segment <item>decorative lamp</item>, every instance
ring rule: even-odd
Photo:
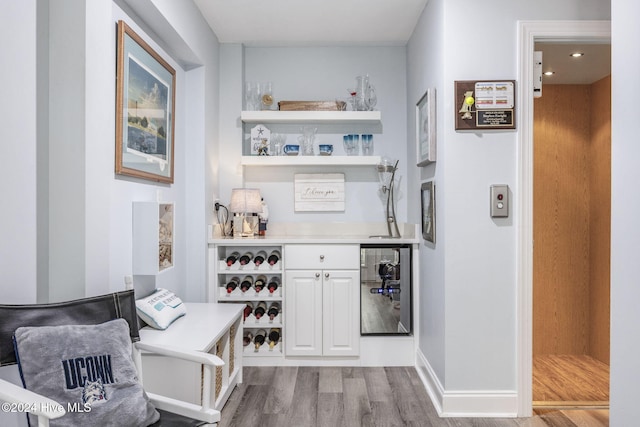
[[[371,236],[374,237],[386,237],[397,238],[401,237],[396,219],[394,193],[394,185],[395,175],[399,161],[395,161],[395,164],[390,162],[388,159],[384,159],[381,163],[376,166],[379,178],[381,192],[386,198],[386,220],[388,232],[388,236]]]
[[[262,201],[259,189],[245,188],[232,189],[230,205],[228,210],[234,214],[233,221],[233,238],[246,237],[252,237],[258,234],[259,217],[256,215],[262,212]]]

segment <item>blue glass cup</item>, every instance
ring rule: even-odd
[[[345,152],[348,155],[359,155],[359,145],[360,135],[353,134],[343,135],[343,140]]]
[[[373,135],[371,134],[364,134],[361,136],[362,142],[362,155],[373,155]]]

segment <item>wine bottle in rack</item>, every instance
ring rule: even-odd
[[[267,287],[269,291],[270,294],[273,294],[278,288],[280,284],[280,278],[277,276],[273,276],[268,283]]]
[[[258,293],[264,289],[267,283],[267,277],[263,275],[258,275],[253,285],[256,292],[257,293]]]
[[[239,278],[234,276],[235,277],[230,278],[226,284],[226,288],[227,294],[229,294],[233,292],[238,286],[239,282]]]
[[[226,259],[226,263],[229,267],[235,263],[240,257],[240,253],[236,251],[233,251]]]
[[[281,254],[279,250],[272,250],[267,260],[270,265],[272,266],[276,264],[280,259],[281,258]]]
[[[270,320],[273,321],[275,317],[279,314],[281,309],[280,307],[280,303],[278,302],[272,302],[269,307],[267,312],[267,316],[268,314]]]
[[[279,328],[271,328],[268,336],[269,342],[269,351],[272,351],[276,344],[279,342],[281,334]]]
[[[263,329],[259,329],[256,333],[256,334],[254,338],[255,350],[257,352],[262,344],[264,344],[267,335],[265,330]]]
[[[248,301],[244,303],[246,304],[243,314],[243,321],[252,313],[254,308],[254,304],[252,302]]]
[[[262,250],[261,250],[257,252],[254,258],[254,263],[256,267],[257,267],[263,263],[267,258],[267,254],[266,251]]]
[[[256,319],[260,319],[266,312],[267,311],[267,307],[266,302],[262,301],[259,301],[255,307],[254,310],[254,315]]]
[[[245,330],[243,334],[243,346],[248,346],[253,340],[253,335],[250,331],[246,330]]]
[[[249,275],[248,275],[246,276],[245,276],[240,284],[240,289],[243,293],[250,289],[253,285],[253,277]]]
[[[240,265],[245,265],[249,263],[253,258],[253,253],[249,251],[246,251],[239,259]]]

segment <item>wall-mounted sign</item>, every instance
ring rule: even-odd
[[[329,211],[345,211],[345,177],[343,173],[330,173],[328,174],[295,174],[294,179],[294,208],[296,212]]]
[[[483,81],[455,81],[455,112],[456,116],[455,125],[456,130],[514,129],[515,129],[515,80],[485,80]]]

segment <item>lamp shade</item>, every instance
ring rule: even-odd
[[[235,188],[237,189],[232,189],[231,198],[229,209],[232,213],[258,213],[262,212],[262,208],[261,197],[259,189],[243,188]]]

